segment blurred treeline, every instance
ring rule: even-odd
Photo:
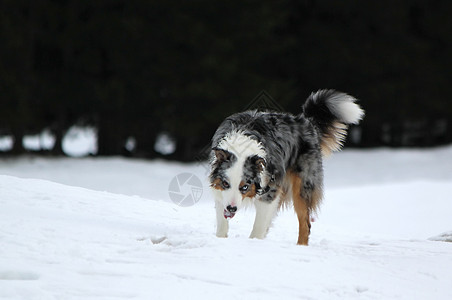
[[[24,152],[21,140],[24,135],[49,129],[57,139],[52,153],[62,153],[61,139],[73,124],[96,126],[98,133],[99,155],[125,154],[152,157],[158,156],[154,144],[159,133],[166,132],[177,141],[177,149],[169,158],[192,161],[208,143],[214,131],[224,117],[247,107],[258,93],[264,90],[287,111],[298,113],[304,100],[311,92],[321,88],[333,88],[350,93],[359,99],[367,114],[353,142],[353,146],[431,146],[452,142],[452,25],[452,1],[332,1],[288,1],[198,0],[190,1],[114,0],[110,1],[42,0],[0,0],[0,135],[12,135],[16,141],[11,153]],[[137,145],[131,154],[124,146],[128,137],[134,137]]]

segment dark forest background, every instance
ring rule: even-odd
[[[62,155],[61,139],[73,124],[94,126],[98,133],[98,155],[162,156],[153,149],[157,136],[164,131],[176,141],[178,147],[168,158],[180,160],[194,160],[208,143],[217,126],[228,115],[247,108],[263,90],[284,110],[298,113],[305,98],[313,91],[323,88],[332,88],[347,92],[359,99],[367,114],[358,131],[359,137],[349,141],[350,145],[358,147],[392,146],[431,146],[452,143],[452,1],[331,1],[266,1],[227,0],[223,1],[150,1],[0,0],[0,136],[13,136],[16,142],[8,155],[26,152],[20,140],[26,135],[49,129],[56,138],[55,147],[49,152]],[[125,143],[129,137],[134,137],[137,146],[131,151],[126,150]]]

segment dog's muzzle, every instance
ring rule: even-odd
[[[228,205],[224,211],[224,216],[226,219],[230,219],[234,217],[237,210],[237,207],[235,206]]]

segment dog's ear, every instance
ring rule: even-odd
[[[231,153],[223,149],[217,148],[213,148],[213,150],[215,154],[216,160],[220,162],[229,160],[231,156]]]
[[[255,169],[258,173],[258,177],[257,175],[258,181],[256,183],[258,190],[258,194],[261,195],[265,194],[269,189],[268,183],[270,182],[270,177],[267,169],[267,163],[264,158],[263,158],[259,156],[255,155],[252,160],[253,164],[254,165],[256,169]]]
[[[254,163],[257,168],[259,172],[261,172],[265,169],[266,163],[264,158],[257,156],[256,155],[253,159]]]
[[[262,158],[260,156],[256,162],[256,166],[257,165],[259,171],[262,172],[265,168],[265,164],[266,166],[265,160]]]

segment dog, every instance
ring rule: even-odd
[[[209,176],[210,186],[214,196],[217,222],[216,235],[224,238],[228,236],[229,220],[243,207],[254,203],[256,214],[250,238],[264,239],[273,220],[279,209],[289,204],[291,199],[299,222],[299,230],[297,244],[308,245],[311,226],[311,216],[317,212],[323,198],[323,171],[322,158],[334,151],[339,151],[343,145],[349,124],[357,124],[364,117],[364,112],[353,97],[347,94],[333,90],[319,90],[308,97],[302,108],[302,112],[297,115],[283,112],[251,110],[231,115],[222,122],[213,136],[210,160],[211,171]]]

